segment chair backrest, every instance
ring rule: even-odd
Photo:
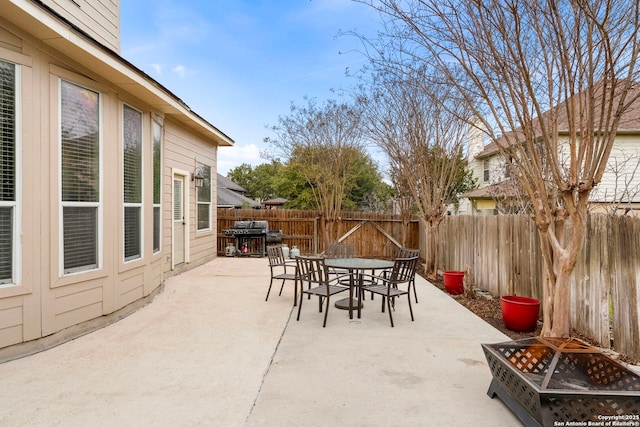
[[[403,247],[397,249],[395,258],[406,258],[419,257],[420,253],[420,249],[414,249]]]
[[[394,265],[390,277],[390,282],[397,283],[402,283],[410,281],[415,277],[416,269],[418,260],[418,256],[407,258],[398,258],[394,261]]]
[[[299,277],[302,283],[307,283],[312,287],[322,285],[328,285],[328,272],[324,262],[324,258],[315,256],[297,256],[296,260]],[[303,284],[303,290],[305,288]]]
[[[267,247],[267,254],[270,266],[281,265],[285,263],[285,260],[281,245],[272,245]]]
[[[354,244],[329,244],[325,252],[327,258],[333,259],[340,258],[353,258],[355,255],[355,248]]]

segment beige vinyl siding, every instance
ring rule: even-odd
[[[183,125],[176,121],[165,119],[163,172],[163,193],[162,198],[163,212],[170,212],[172,208],[172,173],[174,169],[193,172],[198,162],[211,166],[213,175],[216,168],[216,147],[209,141],[203,138],[197,138],[190,134]],[[190,254],[189,264],[178,266],[172,271],[170,262],[165,264],[165,276],[172,275],[215,258],[215,247],[216,235],[214,226],[209,230],[197,232],[196,211],[197,207],[195,185],[188,177],[185,183],[189,187],[188,214]],[[163,251],[167,256],[171,256],[172,244],[171,236],[172,230],[172,216],[165,214],[163,218]],[[215,209],[212,208],[212,222],[215,223]]]
[[[604,175],[600,183],[593,192],[590,198],[591,202],[613,202],[618,201],[622,198],[623,200],[638,203],[640,202],[640,168],[638,164],[640,161],[640,138],[636,136],[622,135],[617,135],[616,142],[611,152]]]
[[[149,295],[158,289],[166,277],[191,268],[215,257],[216,237],[214,230],[196,233],[196,194],[193,182],[189,180],[189,225],[188,236],[190,260],[177,270],[171,270],[171,172],[173,167],[190,172],[195,168],[194,159],[210,166],[214,177],[216,164],[216,144],[175,119],[152,107],[139,95],[128,93],[109,81],[109,75],[101,76],[47,46],[45,51],[41,50],[41,42],[0,17],[0,59],[17,64],[20,69],[21,146],[23,161],[20,171],[22,182],[21,214],[22,254],[19,264],[22,274],[21,283],[0,287],[0,348],[44,337],[87,322],[95,321]],[[94,270],[65,275],[61,273],[60,194],[59,89],[60,79],[89,88],[100,93],[101,103],[102,237],[100,266]],[[144,245],[142,258],[125,264],[123,254],[122,152],[121,111],[124,102],[143,113],[143,208]],[[162,220],[161,251],[154,254],[152,246],[153,230],[152,153],[151,118],[155,115],[163,122],[162,177]],[[144,95],[145,91],[136,86],[131,90]],[[216,223],[215,210],[211,222]]]
[[[51,8],[63,17],[86,32],[98,41],[116,52],[120,53],[120,10],[118,1],[102,0],[42,0],[43,3]]]

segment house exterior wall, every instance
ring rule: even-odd
[[[113,0],[41,0],[43,4],[49,7],[55,11],[98,41],[118,53],[120,52],[120,12],[119,1]]]
[[[48,46],[43,48],[42,41],[3,17],[0,12],[0,60],[16,64],[19,73],[18,102],[18,148],[21,158],[17,168],[20,242],[18,246],[17,265],[19,279],[14,283],[0,285],[0,348],[41,338],[115,312],[157,290],[166,277],[203,263],[215,257],[215,203],[211,209],[211,229],[196,232],[196,193],[193,181],[186,180],[190,218],[186,244],[189,257],[180,265],[172,265],[172,217],[171,178],[174,170],[181,170],[188,174],[194,170],[194,160],[212,167],[212,189],[215,189],[216,143],[190,129],[178,120],[155,109],[139,97],[126,92],[109,81],[109,77],[97,74]],[[99,235],[100,262],[97,268],[65,275],[61,268],[63,248],[60,193],[61,184],[60,147],[60,80],[67,81],[99,93],[101,100],[101,193]],[[123,149],[123,105],[131,106],[142,114],[142,252],[140,258],[126,262],[124,258]],[[163,125],[162,168],[162,227],[160,252],[153,252],[153,169],[151,131],[154,120]]]
[[[616,203],[621,212],[627,207],[635,213],[640,212],[640,133],[621,133],[617,136],[601,181],[592,192],[590,199],[590,211],[599,213],[610,212],[613,203]],[[495,152],[488,156],[482,157],[474,157],[469,159],[469,168],[478,182],[478,189],[504,181],[506,177],[506,163],[499,152]],[[482,209],[484,214],[495,208],[495,202],[488,200],[476,200],[475,205],[476,213]],[[561,158],[568,162],[568,152],[566,143],[560,143]],[[484,164],[487,160],[489,165],[489,181],[484,181]]]

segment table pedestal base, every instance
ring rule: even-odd
[[[339,309],[346,310],[350,309],[349,308],[349,298],[343,298],[345,299],[337,300],[335,303],[335,307]],[[351,305],[354,310],[358,310],[358,300],[354,298],[353,300],[352,298],[352,305]],[[365,307],[364,306],[362,302],[360,304],[360,308],[361,308]]]

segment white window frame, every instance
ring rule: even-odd
[[[142,131],[144,124],[144,113],[140,110],[128,104],[123,103],[120,109],[122,128],[121,137],[122,144],[121,148],[122,156],[122,199],[123,207],[122,212],[123,216],[122,221],[122,253],[124,263],[136,261],[144,258],[144,216],[143,212],[144,190],[144,132]],[[140,198],[140,202],[133,203],[124,201],[124,193],[125,189],[124,176],[125,172],[124,157],[124,131],[125,127],[124,120],[124,112],[125,108],[130,108],[140,114],[140,127],[141,131],[140,150],[141,155],[140,160],[141,175],[140,176],[140,185],[141,191]],[[125,256],[125,214],[126,208],[138,208],[139,224],[139,242],[140,240],[139,254],[128,257]]]
[[[483,182],[485,183],[489,183],[491,178],[490,177],[490,161],[488,158],[483,160]]]
[[[13,248],[12,265],[12,277],[10,282],[4,283],[0,283],[0,288],[8,287],[18,285],[22,283],[22,270],[21,266],[22,254],[22,247],[21,236],[22,224],[21,220],[22,216],[22,93],[21,89],[22,85],[22,80],[21,65],[0,57],[0,60],[6,63],[11,64],[15,67],[14,95],[15,101],[15,116],[14,155],[15,163],[14,168],[15,172],[14,183],[15,187],[14,192],[15,196],[13,201],[0,201],[0,207],[12,207],[12,244]]]
[[[163,142],[163,133],[164,127],[162,123],[154,118],[152,121],[152,130],[151,135],[152,143],[152,158],[155,156],[155,140],[154,129],[157,125],[160,133],[160,144],[159,151],[160,159],[159,172],[160,176],[159,189],[159,195],[160,199],[158,203],[153,202],[153,207],[152,218],[153,223],[152,240],[152,251],[154,255],[162,252],[162,220],[163,216],[162,207],[162,184],[163,158],[162,154]],[[158,232],[159,248],[153,248],[153,239],[155,239],[155,210],[159,209],[159,215],[158,219],[159,223]],[[154,164],[152,159],[152,192],[155,192]]]
[[[58,231],[59,229],[59,272],[60,276],[68,276],[95,271],[101,269],[103,265],[103,212],[104,190],[103,179],[104,175],[103,158],[103,151],[104,147],[103,140],[104,134],[103,111],[103,93],[99,90],[78,82],[69,78],[58,77],[57,82],[58,98],[57,102],[58,114],[57,130],[58,134],[58,190],[59,212]],[[98,164],[99,172],[98,176],[99,186],[99,202],[66,202],[62,200],[62,128],[61,124],[62,120],[62,81],[78,86],[96,93],[98,96],[98,107],[99,111],[98,118],[99,135],[98,144],[99,161]],[[95,267],[83,267],[71,268],[65,271],[64,262],[64,207],[93,207],[97,208],[96,259],[96,263]]]
[[[200,189],[196,188],[196,232],[199,233],[208,232],[212,230],[212,190],[210,182],[209,193],[209,202],[201,202],[199,199],[199,190]],[[199,228],[199,217],[198,217],[200,205],[208,205],[208,222],[209,226],[206,228]],[[200,169],[200,166],[207,167],[209,168],[210,181],[212,181],[212,167],[203,163],[197,163],[197,169]]]

